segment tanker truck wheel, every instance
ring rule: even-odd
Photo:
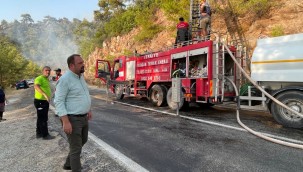
[[[166,101],[166,92],[165,88],[164,88],[159,85],[154,85],[151,89],[150,95],[150,99],[151,101],[154,105],[159,107],[164,105]]]
[[[303,118],[299,116],[280,106],[274,102],[272,102],[271,105],[271,112],[275,120],[279,123],[286,127],[297,128],[303,128]],[[298,91],[288,91],[290,92],[285,92],[278,95],[276,98],[284,104],[298,112],[302,114],[303,110],[303,93]]]
[[[167,103],[170,108],[170,109],[175,110],[177,110],[177,103],[173,102],[172,97],[172,88],[173,87],[169,88],[169,91],[168,89],[166,100],[167,98]],[[179,109],[180,109],[183,107],[184,103],[185,103],[186,106],[187,101],[186,104],[184,101],[184,97],[183,99],[181,95],[181,99],[179,105]]]
[[[123,89],[123,85],[117,84],[115,87],[115,95],[117,100],[120,100],[124,98]]]

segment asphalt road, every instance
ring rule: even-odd
[[[208,124],[196,122],[177,117],[149,111],[141,109],[104,101],[105,93],[93,87],[91,91],[93,102],[94,119],[90,123],[90,131],[99,138],[145,168],[150,171],[164,171],[168,172],[183,171],[269,171],[302,171],[303,164],[302,160],[303,152],[302,150],[279,145],[266,141],[246,132]],[[302,131],[297,129],[288,129],[276,124],[268,114],[261,112],[242,112],[243,121],[250,126],[260,131],[300,140],[302,135]],[[222,123],[229,125],[239,127],[236,122],[233,109],[215,108],[200,110],[194,109],[188,112],[180,112],[186,115]],[[144,106],[150,107],[148,102],[135,99],[129,98],[122,101],[127,102],[133,101]],[[164,111],[169,111],[168,109],[160,108]]]

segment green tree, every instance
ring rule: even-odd
[[[30,14],[23,14],[22,13],[21,18],[22,16],[21,23],[29,24],[33,24],[34,22],[34,20],[32,19]]]
[[[121,13],[125,10],[126,6],[125,3],[128,1],[126,0],[99,0],[98,5],[100,8],[100,10],[98,10],[94,11],[94,19],[97,21],[109,21],[112,17],[114,14]]]
[[[5,87],[15,83],[17,81],[28,77],[32,77],[36,76],[39,68],[36,64],[24,58],[21,53],[18,46],[16,45],[6,37],[5,38],[4,36],[0,38],[0,62],[1,66],[0,71],[0,84]]]
[[[274,26],[271,30],[271,36],[274,37],[283,36],[285,34],[284,31],[283,27],[281,25],[278,25]]]
[[[181,16],[185,18],[183,19],[188,19],[189,17],[190,5],[190,1],[188,0],[155,0],[156,4],[161,7],[160,8],[164,10],[166,15],[167,15],[170,20],[175,21]]]

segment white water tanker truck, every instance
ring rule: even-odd
[[[278,100],[292,109],[302,114],[303,108],[303,34],[292,34],[294,35],[289,35],[271,38],[259,39],[253,53],[251,61],[251,78],[261,86],[264,87],[267,92]],[[286,127],[299,128],[303,128],[303,118],[282,107],[273,101],[264,97],[264,99],[270,112],[276,121]]]

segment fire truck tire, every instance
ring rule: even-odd
[[[162,87],[162,86],[155,84],[157,85],[154,85],[151,89],[150,95],[150,99],[151,101],[154,105],[159,107],[164,105],[166,101],[166,95],[165,97],[166,93],[165,88]]]
[[[168,89],[165,85],[161,85],[161,86],[164,90],[165,95],[164,93],[164,95],[165,101],[163,105],[163,106],[167,106],[167,101],[166,100]]]
[[[120,100],[124,98],[123,89],[123,85],[117,84],[115,87],[115,95],[117,100]]]
[[[172,97],[172,87],[170,88],[169,89],[167,93],[167,98],[166,96],[167,103],[170,109],[175,110],[177,110],[177,103],[173,102]],[[183,107],[184,103],[184,98],[181,98],[179,105],[179,109],[181,109]]]
[[[303,118],[296,115],[290,112],[286,109],[280,106],[274,102],[272,102],[271,105],[271,112],[275,120],[279,123],[286,127],[297,128],[303,128]],[[298,91],[287,91],[289,92],[284,92],[278,95],[276,98],[277,99],[288,106],[302,114],[303,110],[303,93]]]

